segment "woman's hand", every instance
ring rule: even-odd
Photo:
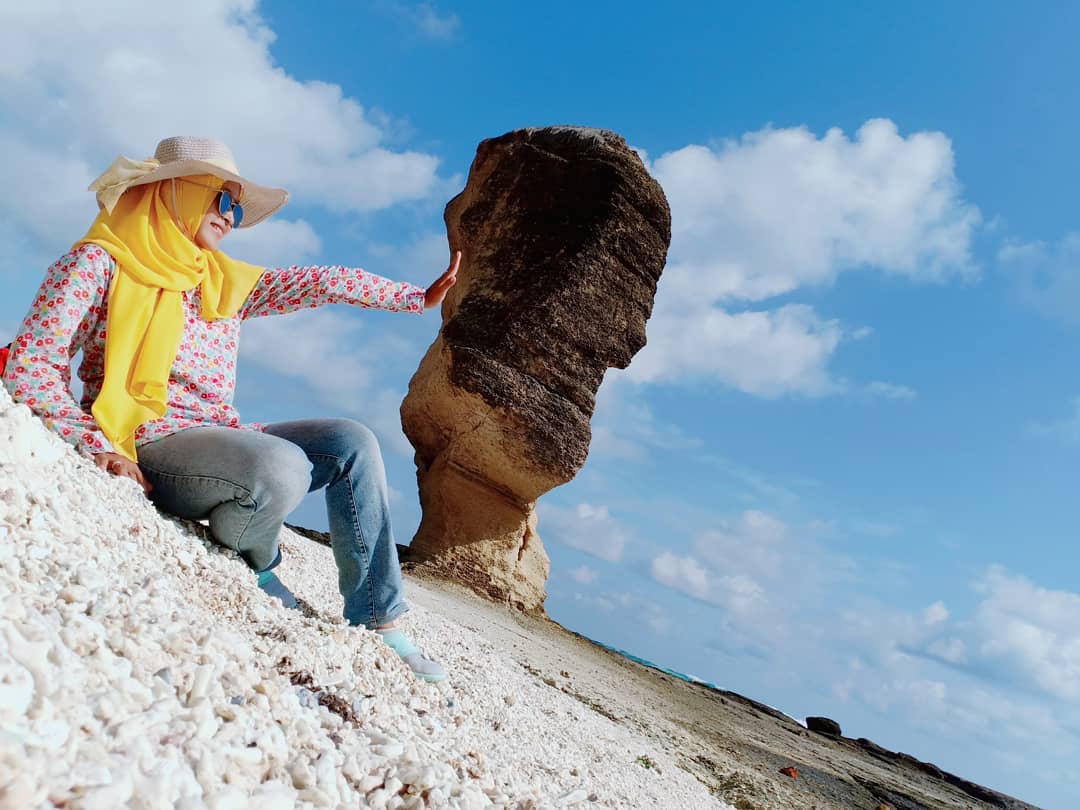
[[[453,253],[451,263],[447,271],[438,278],[427,290],[425,296],[425,308],[433,308],[441,305],[447,293],[456,281],[456,277],[460,263],[462,254],[460,250]]]
[[[98,468],[117,476],[127,477],[137,482],[143,489],[145,493],[149,493],[153,486],[146,480],[137,464],[124,456],[114,453],[100,453],[94,455],[94,462]]]

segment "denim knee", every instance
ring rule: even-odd
[[[379,445],[378,440],[373,431],[365,425],[357,421],[346,418],[336,418],[330,420],[334,436],[334,444],[341,448],[343,455],[349,455],[353,453],[366,457],[372,453],[379,453]]]
[[[311,482],[312,464],[300,447],[284,440],[262,450],[253,461],[250,480],[250,496],[258,511],[279,514],[282,519],[298,505],[310,489]]]

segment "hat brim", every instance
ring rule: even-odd
[[[290,195],[285,189],[262,186],[244,178],[213,163],[192,159],[184,160],[172,161],[149,172],[131,183],[129,187],[188,176],[209,174],[226,181],[236,182],[242,186],[243,192],[241,203],[244,210],[244,216],[240,228],[251,227],[265,220],[285,205]]]

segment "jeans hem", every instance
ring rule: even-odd
[[[358,621],[348,620],[351,626],[361,626],[373,631],[378,627],[389,623],[395,621],[409,611],[410,607],[403,602],[386,613],[381,617],[372,621]]]

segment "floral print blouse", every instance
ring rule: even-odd
[[[53,430],[86,455],[115,451],[89,412],[103,382],[107,315],[107,294],[116,266],[110,254],[96,245],[83,245],[59,259],[49,269],[33,303],[14,340],[2,381],[14,400],[25,404]],[[360,269],[337,266],[295,266],[265,271],[236,317],[209,322],[202,318],[199,287],[182,294],[186,321],[178,353],[170,373],[165,416],[142,425],[134,434],[138,446],[191,427],[212,425],[260,430],[261,424],[242,424],[232,403],[235,385],[239,332],[243,320],[335,303],[423,314],[425,290],[407,283],[391,281]],[[77,374],[84,384],[81,404],[76,402],[70,390],[70,360],[80,349],[84,355]]]

